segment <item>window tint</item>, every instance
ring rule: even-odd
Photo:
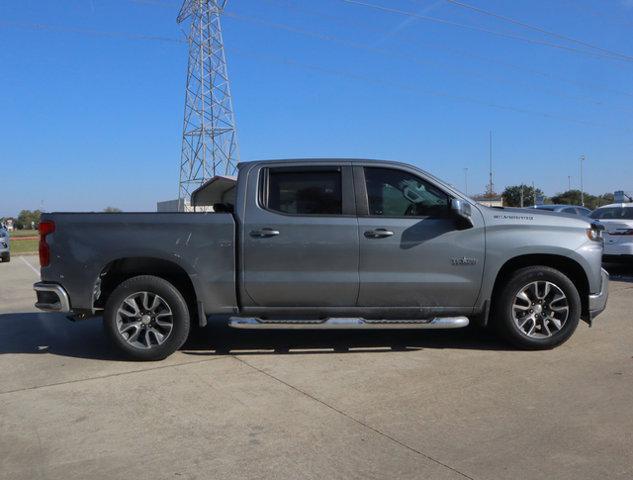
[[[369,211],[370,216],[399,217],[413,216],[414,217],[425,216],[446,217],[449,212],[449,198],[447,194],[425,181],[407,172],[390,169],[365,167],[365,174],[368,197]]]
[[[563,213],[574,214],[574,215],[578,213],[577,212],[575,208],[567,207],[569,208],[564,208],[562,211]]]
[[[342,214],[342,201],[341,172],[337,170],[289,171],[285,168],[281,169],[270,168],[268,172],[268,185],[267,208],[288,214],[305,215],[338,215]]]
[[[622,208],[624,207],[607,207],[605,208],[600,208],[596,210],[591,214],[591,218],[598,219],[622,219],[633,220],[633,207]]]

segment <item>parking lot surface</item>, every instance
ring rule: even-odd
[[[36,257],[17,257],[0,265],[0,478],[13,479],[159,479],[168,478],[191,479],[386,479],[633,479],[633,278],[621,269],[612,282],[608,308],[591,329],[582,323],[570,341],[553,351],[527,352],[512,350],[489,335],[468,330],[444,332],[244,332],[215,327],[196,332],[181,351],[162,362],[134,363],[121,360],[107,345],[98,319],[72,323],[60,315],[35,312],[31,284],[38,279]]]

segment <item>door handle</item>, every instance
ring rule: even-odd
[[[364,232],[364,236],[368,238],[382,238],[389,237],[394,235],[394,232],[383,228],[378,229],[366,231]]]
[[[264,238],[268,237],[277,236],[281,233],[280,232],[271,228],[263,228],[260,230],[254,230],[250,232],[250,236],[257,238]]]

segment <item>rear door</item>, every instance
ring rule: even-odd
[[[282,163],[262,165],[249,172],[246,210],[242,230],[242,278],[245,295],[242,301],[245,306],[264,307],[351,307],[355,305],[359,287],[358,272],[359,247],[357,218],[355,214],[354,193],[350,163],[320,163],[316,166],[292,165]]]
[[[424,178],[415,170],[390,166],[380,167],[367,165],[354,167],[354,176],[359,206],[360,274],[360,288],[358,306],[363,307],[394,307],[457,312],[467,311],[474,306],[481,284],[484,264],[485,238],[483,219],[476,208],[471,209],[474,227],[464,228],[451,213],[450,204],[451,196],[439,186]]]

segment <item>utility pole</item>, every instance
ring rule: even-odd
[[[520,207],[523,208],[524,206],[524,189],[523,185],[521,185],[520,196]]]
[[[493,171],[493,156],[492,147],[493,149],[492,140],[492,130],[489,133],[489,181],[487,189],[487,195],[492,198],[494,195]]]
[[[571,191],[571,175],[568,175],[568,191]]]
[[[465,182],[465,194],[468,195],[468,167],[466,167],[462,170],[464,170]]]
[[[191,23],[188,36],[188,65],[185,96],[185,103],[179,183],[179,198],[184,202],[189,200],[192,192],[207,180],[217,175],[231,175],[235,173],[239,157],[235,123],[220,20],[220,16],[226,6],[227,0],[184,0],[176,22],[181,23],[190,18]]]
[[[585,207],[584,200],[584,195],[583,174],[583,164],[586,158],[584,154],[579,157],[580,169],[580,180],[581,200],[581,206]]]

